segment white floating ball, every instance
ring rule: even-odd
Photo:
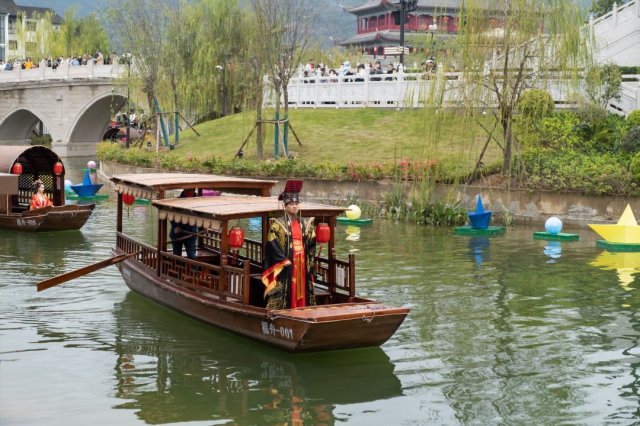
[[[91,169],[95,169],[96,167],[96,162],[92,160],[87,163],[87,168]]]
[[[352,220],[359,219],[361,215],[361,209],[356,205],[350,205],[345,213],[347,218]]]
[[[555,217],[551,217],[546,220],[545,225],[545,231],[551,234],[558,234],[562,230],[562,226],[563,226],[562,222],[559,218]]]
[[[68,179],[65,179],[64,184],[65,189],[71,190],[70,186],[72,185],[72,181]]]

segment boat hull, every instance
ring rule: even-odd
[[[75,230],[80,229],[86,222],[90,216],[95,205],[93,204],[85,205],[69,205],[43,208],[41,213],[37,210],[26,212],[22,214],[4,214],[0,215],[0,228],[5,229],[33,232]]]
[[[317,306],[291,310],[269,311],[265,309],[210,297],[191,291],[158,276],[151,270],[133,258],[117,264],[126,283],[131,290],[164,306],[212,325],[291,352],[300,352],[375,346],[379,346],[389,339],[401,324],[408,313],[410,309],[390,307],[374,301]]]

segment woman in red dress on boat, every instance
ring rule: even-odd
[[[31,199],[30,206],[30,210],[33,210],[46,207],[48,206],[52,206],[53,204],[46,194],[44,193],[45,187],[42,181],[36,180],[34,183],[34,187],[35,191]]]
[[[267,301],[267,309],[287,309],[315,305],[315,298],[313,292],[313,266],[316,242],[313,218],[305,221],[299,216],[299,195],[302,185],[302,181],[296,180],[288,180],[284,191],[278,198],[284,202],[285,216],[281,219],[273,219],[268,236],[268,241],[266,247],[262,281],[265,286],[265,297]]]

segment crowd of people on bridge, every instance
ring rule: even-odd
[[[25,59],[16,59],[12,61],[4,61],[0,60],[0,71],[12,71],[18,69],[29,70],[44,67],[48,67],[56,70],[60,65],[77,66],[87,65],[89,62],[98,65],[107,65],[121,62],[120,58],[115,52],[105,55],[98,49],[93,55],[88,53],[80,55],[66,57],[62,56],[55,58],[52,57],[44,58],[38,62],[29,57]]]
[[[343,81],[364,81],[367,75],[371,81],[394,80],[401,74],[405,72],[404,66],[400,63],[386,60],[383,66],[383,61],[379,60],[363,63],[359,63],[353,68],[349,61],[345,61],[340,67],[329,67],[322,63],[316,65],[312,59],[308,63],[300,67],[298,71],[298,77],[302,79],[304,83],[315,83],[317,78],[322,82],[338,82],[339,77],[344,77]],[[435,72],[435,61],[432,59],[427,59],[420,65],[420,72],[427,73],[431,73]],[[416,63],[413,67],[417,67]]]

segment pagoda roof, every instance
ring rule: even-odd
[[[399,42],[400,38],[399,31],[395,30],[384,30],[382,31],[370,32],[366,33],[358,34],[346,40],[342,41],[337,44],[345,46],[356,44],[360,44],[380,40],[384,41]]]
[[[395,10],[399,5],[399,0],[367,0],[366,2],[358,6],[352,7],[351,8],[345,7],[344,9],[346,12],[358,15],[377,10]],[[418,0],[417,6],[418,10],[423,9],[431,10],[438,9],[452,9],[459,10],[462,4],[462,0]]]

